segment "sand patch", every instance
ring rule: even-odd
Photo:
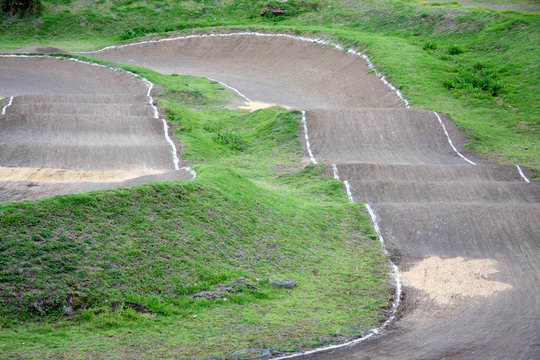
[[[5,167],[0,167],[0,181],[28,181],[46,183],[74,183],[95,182],[99,183],[104,182],[119,182],[142,176],[164,173],[166,171],[157,171],[154,169],[141,169],[126,171],[86,171],[59,169],[43,168],[35,168],[19,167],[15,168]]]
[[[467,297],[488,296],[496,292],[511,289],[511,285],[501,282],[489,280],[487,277],[498,272],[496,268],[497,262],[489,259],[469,260],[459,257],[448,259],[444,259],[437,257],[429,257],[414,266],[410,271],[402,273],[403,284],[423,290],[440,305],[450,305],[456,303],[460,298]]]
[[[261,109],[270,107],[275,106],[279,106],[285,108],[289,110],[291,109],[290,107],[278,104],[272,103],[267,103],[258,101],[254,101],[252,102],[246,102],[242,105],[238,107],[240,109],[247,110],[251,112]]]

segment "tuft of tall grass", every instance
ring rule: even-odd
[[[449,79],[445,80],[443,84],[447,89],[452,90],[456,89],[465,90],[476,92],[480,91],[493,96],[498,96],[505,86],[498,80],[498,76],[496,72],[490,69],[481,63],[477,63],[470,68],[463,66],[458,67],[457,71],[457,75]]]

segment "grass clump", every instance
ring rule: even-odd
[[[454,45],[450,45],[452,46],[449,46],[447,51],[449,55],[458,55],[463,53],[464,51],[463,49],[458,46]]]
[[[41,1],[39,0],[2,0],[0,3],[0,9],[2,12],[21,17],[28,16],[34,16],[39,14],[42,8]]]
[[[301,162],[302,150],[298,135],[301,113],[276,107],[250,112],[222,108],[230,94],[219,89],[219,85],[208,80],[181,76],[165,76],[140,67],[124,66],[129,70],[142,75],[163,88],[158,104],[167,115],[183,144],[184,157],[200,164],[194,167],[198,175],[194,181],[147,184],[137,187],[54,197],[42,200],[0,204],[0,316],[1,320],[0,353],[33,358],[60,357],[132,357],[134,348],[139,356],[164,358],[200,358],[213,354],[231,353],[237,349],[269,347],[292,350],[317,345],[319,336],[350,326],[369,329],[384,320],[392,294],[386,285],[388,269],[386,261],[362,204],[349,204],[338,181],[332,180],[329,169],[320,164],[307,166]],[[272,286],[268,279],[275,274],[285,274],[295,280],[296,287],[288,289]],[[198,101],[175,95],[186,90],[198,91]],[[227,134],[222,141],[216,141],[218,134]]]
[[[461,66],[457,70],[458,75],[444,82],[445,87],[450,90],[458,89],[467,91],[469,93],[479,93],[488,94],[492,96],[497,96],[504,87],[497,79],[498,78],[498,74],[481,63],[476,63],[472,68],[468,68]]]

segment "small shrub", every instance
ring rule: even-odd
[[[121,34],[120,39],[123,40],[127,40],[139,37],[145,36],[148,32],[147,28],[141,27],[137,27],[133,29],[127,29]]]
[[[498,77],[496,73],[484,65],[479,63],[477,63],[470,68],[460,67],[457,71],[458,75],[450,79],[444,81],[443,86],[450,90],[457,89],[473,91],[482,91],[496,97],[504,87],[497,79]]]
[[[13,15],[24,16],[34,15],[38,15],[41,10],[41,0],[0,0],[0,7],[2,12],[5,12]]]
[[[426,51],[432,51],[437,49],[437,46],[435,42],[428,42],[423,45],[423,50]]]
[[[221,132],[216,135],[215,140],[217,142],[227,146],[228,147],[232,150],[241,151],[245,150],[246,146],[245,142],[237,135],[232,133],[233,132]]]
[[[448,47],[448,54],[453,55],[458,55],[464,52],[464,50],[459,47],[455,45],[451,45],[453,46]]]

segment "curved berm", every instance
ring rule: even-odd
[[[305,110],[311,150],[317,160],[331,165],[336,164],[337,174],[350,185],[351,197],[356,201],[369,202],[380,220],[380,227],[393,261],[401,268],[405,296],[398,319],[380,335],[356,345],[304,356],[320,359],[540,359],[540,319],[538,315],[540,286],[540,189],[538,183],[527,183],[516,166],[499,166],[482,161],[463,148],[464,138],[450,122],[442,119],[456,148],[452,148],[436,113],[407,109],[401,99],[372,72],[361,57],[317,43],[281,36],[230,34],[225,36],[202,36],[108,48],[89,55],[145,66],[164,73],[176,73],[210,77],[236,88],[253,100],[280,104]]]
[[[148,84],[131,74],[67,59],[39,57],[2,57],[0,59],[0,97],[4,97],[0,119],[0,200],[17,200],[99,189],[105,189],[163,179],[172,180],[189,178],[185,171],[176,172],[172,154],[174,150],[166,140],[162,120],[154,117],[154,109],[150,101]]]

